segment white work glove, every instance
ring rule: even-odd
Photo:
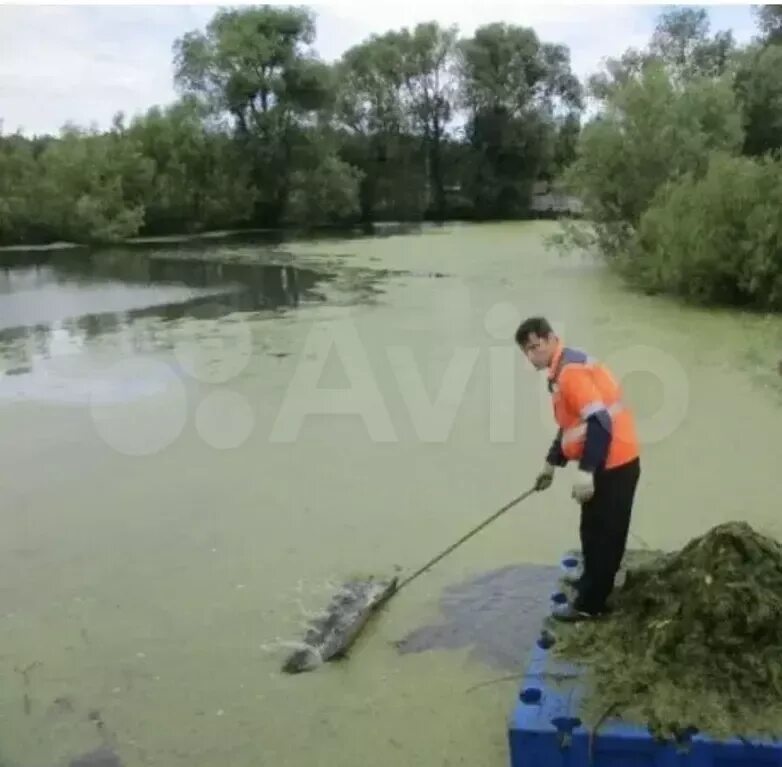
[[[551,485],[553,481],[555,466],[546,462],[542,471],[538,475],[535,482],[535,491],[542,491],[548,489]]]
[[[572,488],[572,496],[578,503],[582,504],[590,500],[594,494],[594,481],[593,474],[590,472],[579,470]]]

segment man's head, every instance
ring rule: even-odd
[[[543,370],[549,366],[558,344],[559,340],[547,320],[542,317],[532,317],[523,321],[517,329],[515,337],[516,342],[534,367],[539,370]]]

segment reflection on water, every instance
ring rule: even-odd
[[[155,257],[124,250],[93,254],[45,254],[33,264],[27,256],[21,263],[6,254],[4,262],[0,261],[0,349],[6,358],[5,375],[17,375],[29,372],[36,360],[75,353],[95,337],[125,330],[139,342],[146,331],[136,320],[152,317],[167,322],[189,317],[214,319],[236,312],[251,312],[298,306],[302,303],[324,300],[316,287],[333,276],[327,273],[291,265],[265,264],[226,264]]]

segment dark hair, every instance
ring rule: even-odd
[[[519,326],[516,332],[515,337],[516,343],[520,346],[524,346],[533,334],[540,338],[546,338],[553,333],[553,329],[547,320],[543,317],[530,317],[523,321]]]

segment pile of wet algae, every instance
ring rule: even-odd
[[[584,665],[587,673],[582,713],[584,725],[595,727],[610,716],[645,726],[659,739],[679,739],[695,732],[717,738],[782,737],[782,547],[777,541],[762,535],[743,522],[730,522],[716,527],[676,552],[660,554],[636,566],[628,563],[624,583],[615,590],[610,614],[597,620],[556,627],[555,654]]]

